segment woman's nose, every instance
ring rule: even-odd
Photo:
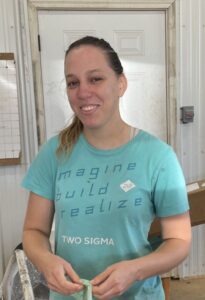
[[[87,98],[91,96],[91,88],[88,83],[82,83],[82,81],[79,85],[78,90],[78,97],[82,99],[83,99]]]

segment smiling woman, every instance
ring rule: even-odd
[[[114,50],[105,41],[98,39],[94,39],[91,37],[87,37],[84,41],[73,43],[66,53],[65,64],[65,75],[67,83],[67,91],[68,97],[71,107],[83,125],[83,130],[85,135],[91,144],[93,144],[93,134],[90,134],[90,130],[97,129],[98,139],[100,134],[103,135],[105,134],[108,139],[107,130],[108,128],[117,129],[121,132],[121,138],[123,137],[122,132],[125,136],[129,130],[129,126],[121,119],[119,111],[119,99],[125,92],[127,85],[126,77],[123,73],[123,69],[118,57]],[[112,131],[110,131],[110,142],[113,147],[113,138]],[[116,147],[122,143],[116,141]],[[103,146],[109,149],[109,144]],[[126,137],[124,142],[127,142]],[[74,122],[71,126],[75,124]]]
[[[30,259],[44,275],[48,283],[52,300],[72,299],[72,294],[84,289],[80,277],[89,280],[92,286],[92,292],[94,299],[164,300],[164,294],[159,275],[170,270],[181,262],[188,254],[191,237],[188,200],[183,175],[175,154],[171,147],[142,129],[133,128],[122,119],[119,110],[119,99],[126,91],[127,81],[120,61],[116,52],[105,40],[90,36],[87,36],[71,44],[65,55],[65,75],[67,82],[67,92],[69,101],[74,113],[73,122],[58,135],[52,138],[43,146],[30,168],[22,184],[31,191],[29,203],[25,221],[23,242],[25,251]],[[156,215],[160,220],[163,241],[160,247],[153,251],[148,236],[150,226]],[[54,213],[56,226],[55,241],[55,254],[51,250],[49,239]]]

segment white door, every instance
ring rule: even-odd
[[[105,38],[119,54],[128,80],[128,89],[120,104],[120,108],[123,119],[129,123],[139,128],[146,130],[167,141],[166,89],[165,43],[165,14],[161,11],[135,11],[131,12],[107,11],[57,11],[39,11],[38,15],[39,25],[39,31],[41,39],[41,56],[44,96],[46,131],[47,139],[60,131],[67,124],[72,115],[68,102],[65,89],[64,74],[64,54],[69,44],[78,38],[87,35],[93,35]]]

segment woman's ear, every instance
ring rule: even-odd
[[[124,94],[127,88],[127,79],[125,75],[123,74],[121,74],[119,78],[119,97],[122,97]]]

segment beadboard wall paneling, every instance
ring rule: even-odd
[[[26,166],[14,166],[0,167],[0,226],[0,259],[1,263],[0,268],[0,281],[1,281],[3,273],[10,257],[12,253],[15,248],[22,240],[22,229],[25,212],[27,204],[28,192],[22,189],[20,185],[22,179],[26,170]]]
[[[205,103],[203,78],[205,70],[204,57],[203,53],[204,49],[204,41],[205,25],[203,27],[205,15],[205,4],[203,0],[179,0],[180,4],[180,78],[179,76],[180,84],[180,106],[194,106],[195,114],[193,123],[185,124],[181,124],[180,129],[181,151],[181,159],[187,182],[205,178],[205,161],[204,140],[205,122],[203,116],[204,107]]]
[[[0,3],[0,35],[1,39],[0,46],[0,52],[15,52],[13,51],[15,48],[15,37],[14,26],[13,7],[13,1],[9,0],[1,0]]]
[[[22,227],[28,195],[20,186],[20,183],[27,167],[26,165],[20,165],[18,166],[0,166],[0,282],[1,282],[7,263],[14,249],[22,240]],[[15,58],[17,57],[16,46],[16,41],[15,37],[13,0],[0,0],[0,52],[14,52]]]
[[[199,51],[199,55],[200,59],[199,64],[199,95],[200,99],[199,108],[199,142],[200,146],[199,150],[199,172],[200,178],[205,178],[205,120],[204,122],[205,116],[204,118],[205,110],[205,79],[204,81],[205,75],[205,23],[205,2],[204,0],[200,0],[199,15],[199,45],[200,43]]]
[[[193,123],[187,124],[180,124],[180,141],[181,153],[180,158],[187,182],[191,182],[197,180],[205,178],[205,119],[203,115],[205,111],[205,86],[204,82],[205,70],[205,60],[204,56],[205,46],[205,0],[178,0],[179,12],[179,57],[179,77],[180,87],[179,106],[194,106],[195,114]],[[188,257],[177,269],[173,271],[175,276],[183,278],[188,277],[205,275],[205,245],[204,241],[205,231],[205,225],[201,225],[193,228],[193,238],[191,250]]]

